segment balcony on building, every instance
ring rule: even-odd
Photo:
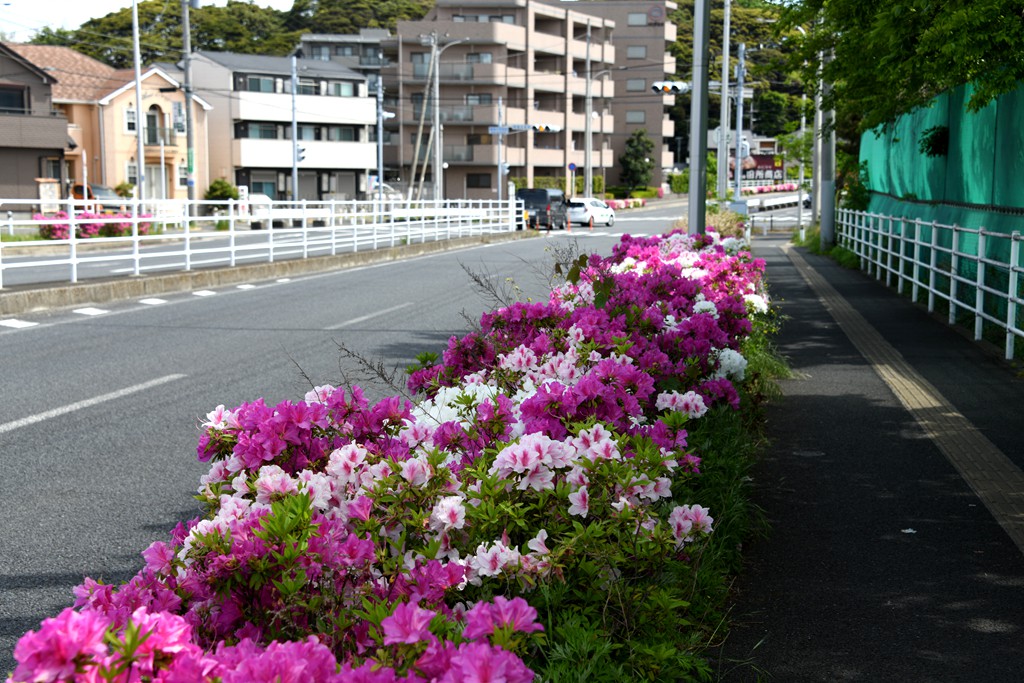
[[[55,110],[37,110],[5,108],[0,110],[0,139],[4,147],[21,148],[44,148],[65,149],[68,141],[68,121],[62,113]]]

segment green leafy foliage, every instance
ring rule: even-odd
[[[211,183],[204,196],[205,200],[224,200],[233,199],[237,200],[239,197],[238,189],[232,184],[224,178],[218,178]]]
[[[976,112],[1000,94],[1016,89],[1024,75],[1024,15],[1019,0],[918,0],[914,2],[889,2],[882,0],[804,0],[786,4],[781,16],[780,28],[791,32],[795,26],[804,26],[808,36],[789,35],[799,47],[790,57],[795,69],[802,64],[809,83],[820,53],[830,55],[823,66],[823,77],[833,88],[825,94],[825,105],[836,107],[838,120],[855,120],[862,131],[893,123],[898,116],[928,104],[936,95],[967,82],[974,86],[968,109]]]
[[[624,152],[619,158],[619,163],[621,167],[621,180],[626,186],[630,193],[637,188],[646,186],[650,181],[654,165],[653,155],[654,151],[654,144],[645,129],[636,129],[626,142]]]

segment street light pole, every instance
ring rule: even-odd
[[[182,0],[182,26],[185,114],[186,141],[187,155],[186,161],[187,167],[187,189],[188,211],[192,213],[195,199],[195,179],[194,174],[195,158],[194,130],[192,108],[191,40],[189,6],[194,2],[198,7],[198,0]]]
[[[294,51],[291,56],[291,123],[292,145],[292,194],[291,198],[293,202],[298,201],[299,188],[298,165],[298,137],[297,114],[297,88],[298,84],[297,73],[297,56]]]
[[[730,0],[724,0],[723,44],[719,136],[718,145],[717,190],[718,196],[724,199],[728,191],[728,148],[730,105],[729,99],[730,43],[730,26],[731,4]]]
[[[584,174],[583,197],[591,197],[593,184],[592,168],[592,84],[590,51],[591,41],[591,26],[589,20],[587,24],[585,74],[586,78],[585,91],[585,130],[584,153]],[[575,194],[575,182],[570,194]]]
[[[440,57],[447,48],[462,42],[467,42],[466,38],[455,40],[440,47],[438,33],[436,31],[422,38],[428,39],[431,50],[431,61],[433,65],[434,77],[432,92],[432,97],[434,108],[433,114],[434,138],[434,201],[442,201],[444,197],[443,188],[443,153],[441,129],[439,91],[440,73]]]
[[[735,172],[734,203],[739,204],[741,200],[742,179],[742,168],[741,159],[743,112],[743,95],[745,63],[745,43],[741,43],[738,48],[737,85],[736,107],[737,113],[735,151]]]
[[[141,62],[139,32],[138,3],[133,0],[132,5],[133,45],[133,55],[135,79],[136,109],[136,127],[137,159],[136,166],[138,183],[136,196],[140,203],[144,199],[145,164],[143,136],[143,127],[146,121],[143,110],[141,76]],[[142,209],[136,204],[137,213]]]
[[[690,119],[690,170],[688,204],[688,234],[703,234],[705,230],[707,168],[706,169],[708,92],[707,60],[709,33],[709,20],[710,10],[708,0],[694,0],[694,19],[693,74]]]

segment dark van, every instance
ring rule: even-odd
[[[554,229],[565,230],[568,223],[568,206],[563,190],[551,188],[523,188],[516,191],[516,198],[524,202],[524,209],[528,216],[528,226],[532,229]]]

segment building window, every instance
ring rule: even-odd
[[[44,167],[43,176],[47,178],[51,178],[59,180],[61,179],[61,160],[57,158],[46,158],[44,161]]]
[[[412,64],[428,64],[430,60],[430,53],[426,52],[415,52],[410,54],[410,60]]]
[[[490,145],[494,144],[494,140],[491,134],[469,134],[467,137],[467,145]]]
[[[177,165],[176,173],[177,181],[177,187],[188,187],[188,167],[186,162],[182,162]]]
[[[22,114],[27,112],[26,99],[27,101],[25,88],[17,87],[6,87],[0,87],[0,112]]]
[[[647,26],[647,14],[643,13],[629,12],[627,19],[627,24],[630,26]]]
[[[137,129],[137,114],[135,108],[127,108],[124,113],[125,131],[129,133],[134,133]]]
[[[472,64],[491,64],[493,61],[493,54],[489,52],[483,52],[481,53],[470,53],[466,55],[466,62]]]
[[[466,95],[466,105],[488,105],[492,104],[492,93],[470,93]]]
[[[491,174],[487,173],[471,173],[466,176],[467,188],[491,188]]]
[[[185,103],[181,102],[173,102],[173,121],[174,131],[177,133],[186,133],[186,118]]]
[[[641,110],[626,111],[625,122],[629,124],[644,124],[646,121],[646,111]]]
[[[328,136],[328,140],[333,141],[353,142],[358,141],[358,135],[356,127],[352,126],[329,126],[327,130]]]
[[[310,55],[312,59],[324,61],[330,61],[330,47],[322,45],[315,45],[310,47]]]
[[[271,93],[275,92],[274,82],[274,78],[265,76],[247,76],[246,81],[246,90],[252,92],[260,92]]]
[[[355,84],[350,82],[329,82],[327,85],[327,95],[341,97],[351,97],[355,96]]]
[[[133,185],[138,185],[138,172],[136,164],[133,162],[128,162],[125,168],[126,182]]]
[[[355,56],[355,50],[354,46],[350,45],[341,45],[335,47],[335,55],[340,56]]]
[[[297,85],[297,95],[319,95],[319,90],[318,84],[316,81],[305,79],[299,79]]]
[[[647,47],[642,45],[640,46],[627,46],[627,50],[626,53],[627,59],[647,59]]]
[[[646,83],[647,83],[645,79],[627,79],[626,84],[626,91],[646,91]]]
[[[271,123],[250,123],[248,126],[248,133],[246,137],[256,139],[278,139],[278,129],[277,124]]]

